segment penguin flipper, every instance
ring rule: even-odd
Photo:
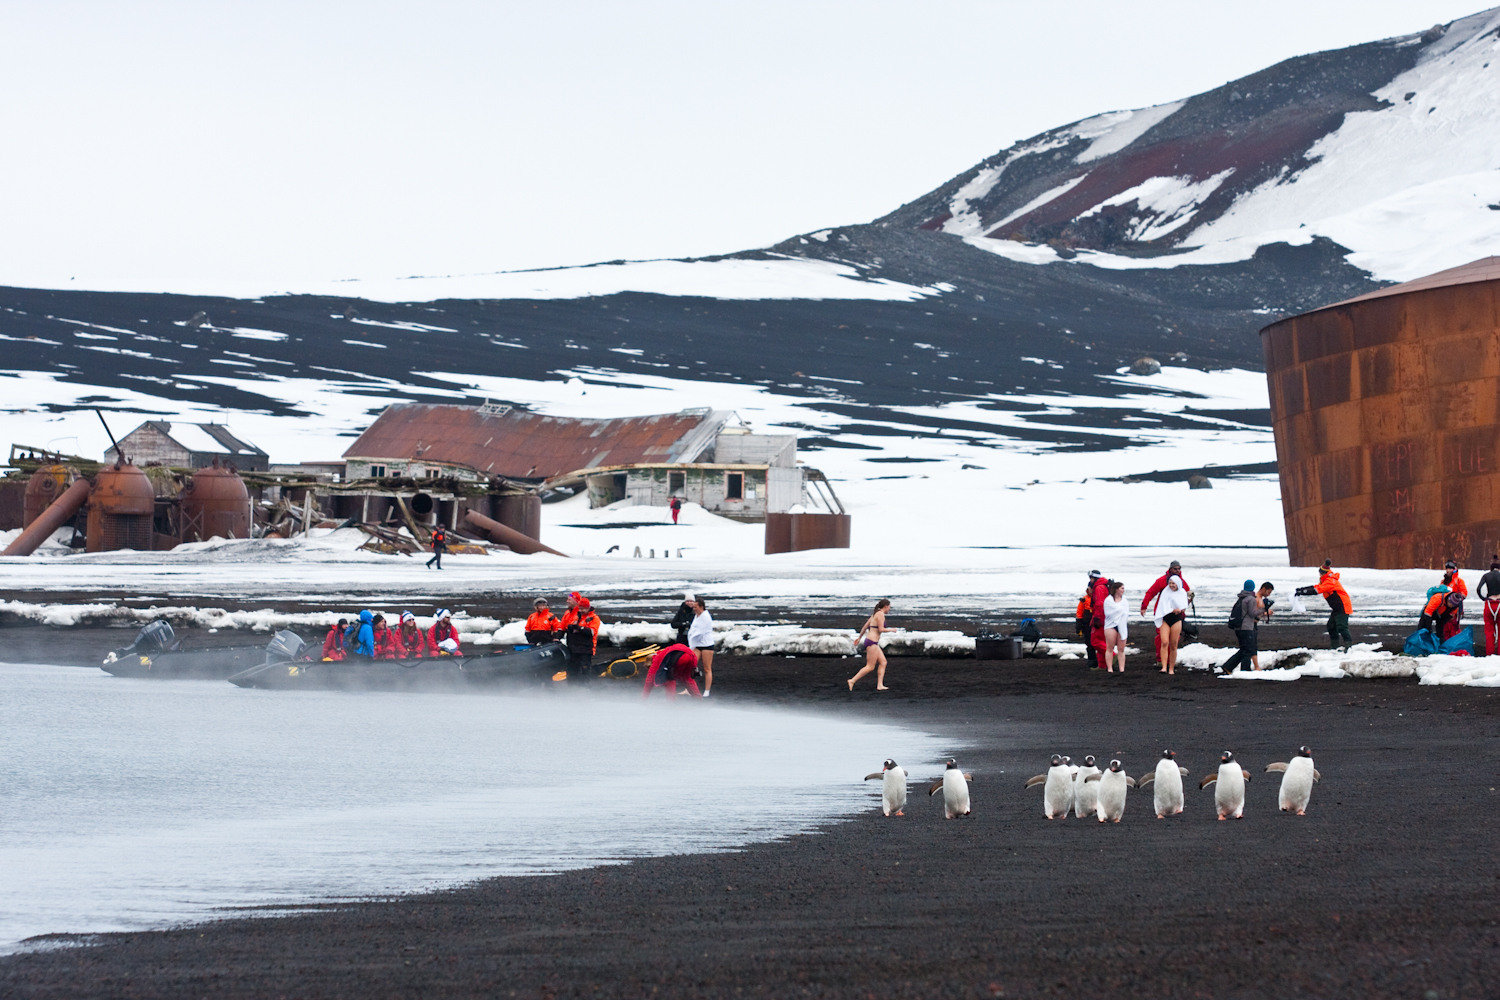
[[[1242,773],[1244,781],[1248,782],[1252,781],[1250,772],[1248,770],[1242,769]]]
[[[884,778],[884,772],[876,772],[866,776],[863,780],[882,779]]]
[[[1125,778],[1125,782],[1128,787],[1135,788],[1141,787],[1138,784],[1136,779],[1132,778],[1127,775]]]
[[[1138,782],[1132,782],[1127,777],[1127,783],[1130,783],[1134,787],[1142,788],[1154,782],[1155,776],[1154,772],[1143,776]]]
[[[1314,769],[1313,774],[1315,783],[1319,782],[1321,777],[1320,772]]]
[[[1189,775],[1189,769],[1185,767],[1179,767],[1180,774],[1185,777]]]
[[[1288,765],[1286,762],[1277,762],[1266,765],[1265,772],[1286,772]]]
[[[944,783],[943,779],[939,779],[931,785],[929,792],[929,796],[932,796],[942,789]]]
[[[1029,788],[1046,781],[1047,775],[1041,774],[1042,775],[1037,775],[1027,780],[1025,787],[1029,789]]]
[[[974,779],[972,774],[965,772],[963,776],[966,782],[973,782]]]
[[[1209,785],[1217,782],[1218,778],[1217,772],[1204,777],[1200,782],[1199,787],[1201,791]]]
[[[1102,774],[1091,774],[1084,779],[1086,783],[1089,782],[1096,782],[1100,781]]]

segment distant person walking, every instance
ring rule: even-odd
[[[1182,625],[1188,606],[1188,591],[1176,573],[1168,575],[1166,587],[1158,596],[1155,606],[1155,622],[1161,651],[1161,668],[1159,672],[1174,674]]]
[[[676,642],[688,646],[688,635],[693,621],[697,613],[695,595],[691,592],[685,592],[681,603],[670,623],[670,627],[676,632]]]
[[[1226,674],[1246,665],[1258,671],[1258,626],[1262,620],[1269,618],[1271,611],[1268,598],[1275,588],[1270,582],[1263,583],[1257,592],[1254,588],[1254,580],[1246,580],[1228,619],[1228,625],[1236,634],[1239,648],[1221,668]]]
[[[435,562],[437,570],[442,570],[441,559],[447,547],[447,536],[445,530],[439,525],[432,531],[431,540],[431,550],[433,554],[426,564],[426,568],[432,568]]]
[[[1143,596],[1140,608],[1140,614],[1157,617],[1155,603],[1167,586],[1169,578],[1175,574],[1190,601],[1193,596],[1193,592],[1181,575],[1181,565],[1179,561],[1173,560],[1164,574],[1151,584]],[[1154,638],[1156,659],[1159,664],[1164,664],[1159,632]]]
[[[706,607],[706,602],[702,599],[695,599],[694,604],[695,614],[688,635],[688,645],[696,655],[704,674],[703,698],[711,694],[712,676],[712,666],[714,651],[713,620]]]
[[[1489,572],[1482,577],[1476,589],[1476,594],[1483,602],[1483,614],[1486,650],[1486,656],[1494,656],[1497,652],[1497,641],[1500,641],[1500,553],[1492,556]]]
[[[1327,628],[1330,639],[1330,648],[1346,650],[1353,644],[1348,625],[1349,616],[1352,611],[1352,603],[1347,592],[1340,582],[1339,574],[1333,571],[1331,560],[1327,560],[1319,569],[1319,580],[1317,584],[1297,588],[1295,592],[1298,596],[1322,595],[1330,606]]]
[[[1112,580],[1109,590],[1109,594],[1104,601],[1104,622],[1105,666],[1106,672],[1113,672],[1114,658],[1118,656],[1119,672],[1124,673],[1126,661],[1126,645],[1128,629],[1128,606],[1124,599],[1124,583]]]
[[[887,665],[887,659],[880,645],[880,639],[886,629],[886,616],[891,603],[888,599],[882,599],[876,605],[873,612],[856,637],[856,650],[865,652],[866,663],[847,683],[851,693],[857,681],[872,672],[876,672],[876,691],[889,690],[884,684],[884,675]]]
[[[675,525],[679,523],[679,515],[682,508],[682,499],[674,495],[670,501],[669,506],[671,511],[672,523]]]

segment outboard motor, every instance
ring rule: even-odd
[[[131,645],[111,652],[104,659],[105,664],[114,663],[125,656],[135,654],[147,660],[156,654],[176,648],[178,642],[171,626],[165,619],[149,623],[141,628]]]
[[[282,630],[277,632],[267,646],[267,662],[289,661],[298,659],[306,645],[300,637],[290,630]]]

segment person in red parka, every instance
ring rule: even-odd
[[[343,661],[346,657],[346,651],[344,643],[344,633],[347,626],[347,619],[341,619],[330,630],[324,641],[322,657],[328,661]]]
[[[448,609],[438,609],[435,622],[428,632],[430,655],[459,655],[461,651],[459,644],[459,634],[452,622],[451,613]],[[444,648],[443,643],[451,639],[451,648]]]
[[[687,645],[675,643],[657,652],[652,658],[644,684],[643,698],[647,698],[654,687],[663,687],[669,696],[676,696],[678,683],[684,683],[693,696],[702,697],[694,677],[698,664],[697,656]]]
[[[401,659],[418,658],[437,655],[436,650],[430,647],[430,638],[418,627],[414,615],[406,610],[401,616],[401,622],[396,634],[396,639]]]
[[[375,647],[374,658],[379,659],[397,659],[402,658],[396,632],[386,626],[384,616],[376,615],[372,622]]]
[[[1140,609],[1142,615],[1154,618],[1158,599],[1160,595],[1167,587],[1169,577],[1176,575],[1180,586],[1186,593],[1189,600],[1193,599],[1194,593],[1181,574],[1181,563],[1174,559],[1170,564],[1167,571],[1148,588],[1143,596]],[[1164,664],[1159,631],[1154,637],[1155,656],[1159,665]]]
[[[1109,595],[1109,580],[1096,570],[1090,572],[1090,600],[1091,614],[1089,644],[1094,655],[1095,665],[1102,670],[1107,669],[1104,627],[1104,601]]]

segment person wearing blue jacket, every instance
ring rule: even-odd
[[[354,634],[346,639],[346,646],[352,654],[368,657],[373,659],[375,654],[375,647],[373,627],[373,613],[368,610],[364,610],[360,613],[358,625],[350,630]]]

